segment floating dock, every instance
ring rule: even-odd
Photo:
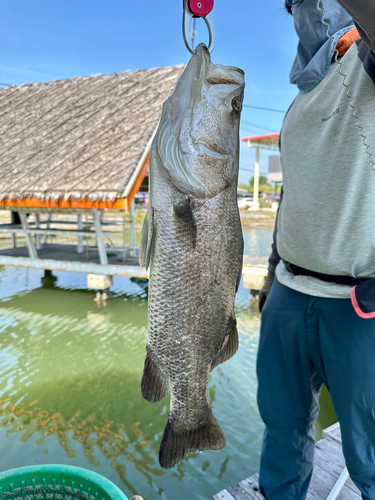
[[[77,253],[77,246],[73,245],[61,245],[47,244],[38,250],[38,257],[30,258],[27,246],[8,249],[0,250],[0,265],[27,267],[37,269],[42,269],[54,271],[65,271],[97,274],[99,275],[126,276],[142,278],[148,278],[149,273],[138,265],[138,257],[130,255],[127,251],[124,259],[123,254],[123,249],[119,249],[115,253],[107,255],[107,261],[105,264],[100,262],[100,255],[98,250],[94,247],[90,247],[82,253]],[[242,273],[244,276],[243,286],[253,291],[258,291],[262,288],[267,271],[267,266],[264,262],[268,261],[268,257],[260,257],[251,258],[248,256],[244,256],[244,263]],[[261,258],[262,264],[259,263]]]
[[[316,443],[314,471],[307,496],[307,500],[326,500],[334,487],[345,467],[345,462],[342,450],[341,434],[339,424],[337,423],[323,431],[321,440]],[[254,475],[227,489],[220,492],[213,497],[213,500],[264,500],[263,496],[259,491],[259,474]],[[337,498],[339,500],[361,500],[360,492],[349,477]]]
[[[136,245],[133,202],[127,221],[130,225],[130,238],[129,245],[125,246],[125,215],[106,217],[103,210],[90,209],[78,211],[74,210],[46,210],[32,208],[18,209],[19,222],[6,223],[0,224],[0,238],[9,242],[8,248],[0,248],[0,265],[25,267],[55,271],[66,271],[109,276],[126,276],[142,278],[148,278],[148,272],[138,265],[138,249]],[[255,294],[262,288],[268,267],[268,256],[252,257],[245,255],[243,262],[243,286]],[[113,244],[112,237],[117,241],[117,246]],[[64,238],[60,243],[55,238]],[[87,245],[90,239],[91,245]]]
[[[148,278],[148,273],[138,265],[138,250],[135,243],[134,206],[133,202],[127,222],[130,226],[130,240],[129,245],[125,247],[125,214],[108,219],[101,210],[92,209],[75,213],[67,210],[63,213],[43,213],[36,209],[28,209],[32,214],[28,214],[23,210],[19,210],[20,223],[0,224],[0,235],[7,234],[11,236],[11,247],[0,249],[0,265],[15,266],[54,271],[65,271],[112,276],[116,275],[143,278]],[[117,242],[117,246],[113,243],[112,238]],[[64,240],[55,241],[60,238]]]
[[[107,255],[107,264],[100,264],[99,253],[95,248],[91,247],[82,255],[77,253],[76,246],[70,245],[56,245],[50,244],[38,251],[38,258],[28,258],[27,247],[21,247],[11,250],[0,250],[0,265],[12,266],[16,266],[55,271],[62,271],[77,272],[89,274],[116,276],[123,276],[143,278],[148,278],[148,272],[139,266],[137,257],[128,256],[128,251],[124,260],[122,256],[122,249],[114,254]]]

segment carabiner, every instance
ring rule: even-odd
[[[193,17],[202,17],[204,20],[208,30],[209,36],[209,41],[208,50],[211,54],[215,45],[215,32],[212,14],[213,0],[204,0],[200,1],[192,0],[184,0],[183,8],[183,36],[185,44],[190,53],[193,54],[196,52],[191,45],[190,40],[190,22]]]

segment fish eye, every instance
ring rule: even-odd
[[[232,106],[233,110],[237,113],[240,113],[242,109],[242,102],[240,98],[238,97],[234,97],[232,100]]]

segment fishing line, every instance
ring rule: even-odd
[[[364,127],[362,127],[358,114],[358,108],[354,104],[354,97],[350,93],[350,86],[346,83],[347,77],[343,70],[343,63],[338,59],[339,51],[334,45],[335,40],[333,36],[328,32],[331,28],[330,24],[325,20],[326,12],[321,6],[321,0],[317,0],[317,6],[318,11],[322,13],[322,19],[321,17],[322,24],[327,27],[326,35],[331,41],[331,47],[334,53],[335,62],[339,64],[339,73],[343,78],[343,84],[346,89],[346,94],[350,100],[350,105],[353,110],[353,115],[356,120],[356,124],[359,130],[359,134],[363,140],[363,144],[365,147],[367,155],[368,155],[370,164],[375,176],[375,162],[373,159],[373,154],[369,150],[370,146],[367,142],[367,137],[364,133]]]
[[[194,43],[196,32],[196,18],[193,18],[193,27],[191,35],[191,40],[193,51],[194,49]]]

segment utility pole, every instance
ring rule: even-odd
[[[254,173],[253,194],[253,203],[252,205],[253,209],[258,210],[259,208],[259,150],[259,146],[257,146],[256,149],[256,157],[254,169]]]

